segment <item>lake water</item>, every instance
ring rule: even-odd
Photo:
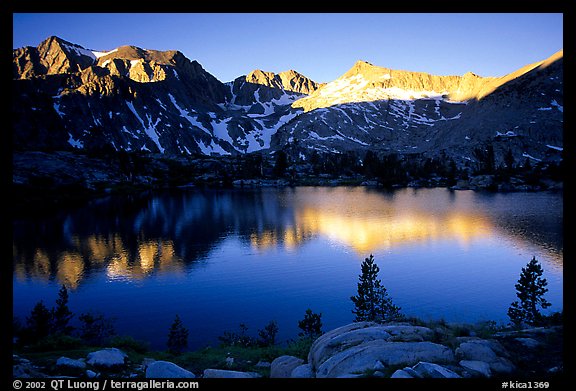
[[[253,336],[271,320],[279,322],[278,341],[285,341],[298,335],[297,323],[308,308],[321,313],[325,331],[353,321],[351,296],[355,294],[362,260],[372,254],[380,268],[380,277],[389,294],[406,315],[468,323],[486,320],[508,323],[507,308],[516,299],[514,286],[522,269],[535,255],[543,266],[550,290],[545,296],[553,305],[545,313],[563,309],[563,198],[561,193],[483,193],[442,189],[401,189],[391,192],[361,187],[299,187],[246,190],[179,190],[110,197],[93,201],[87,206],[32,219],[13,220],[13,287],[14,315],[24,320],[38,300],[53,307],[59,287],[64,284],[70,289],[70,309],[76,314],[92,311],[114,318],[116,332],[149,341],[154,349],[164,349],[169,327],[177,313],[190,331],[189,344],[192,349],[216,343],[224,331],[237,331],[239,323],[245,323]]]

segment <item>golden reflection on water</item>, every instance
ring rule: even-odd
[[[358,254],[362,256],[381,249],[389,249],[406,243],[438,240],[451,238],[458,241],[460,245],[465,246],[474,238],[489,236],[493,230],[491,222],[480,213],[475,213],[472,208],[460,208],[468,204],[456,208],[447,208],[443,210],[435,210],[433,205],[419,205],[410,198],[399,197],[391,201],[376,193],[371,194],[361,190],[339,193],[337,197],[330,197],[330,190],[316,189],[296,201],[299,205],[295,212],[295,226],[288,227],[283,234],[269,230],[251,234],[250,241],[254,248],[261,250],[282,246],[290,250],[301,244],[310,237],[323,236],[333,241],[350,247]]]
[[[277,214],[272,228],[256,230],[244,237],[248,240],[252,248],[261,251],[278,248],[288,251],[293,251],[306,242],[314,238],[322,237],[351,248],[361,259],[374,252],[391,249],[406,244],[451,240],[466,248],[475,239],[505,234],[515,243],[526,243],[526,238],[504,232],[479,207],[473,193],[462,192],[455,195],[442,192],[424,192],[425,198],[419,199],[421,193],[405,191],[388,195],[360,188],[356,189],[304,188],[296,192],[283,194],[278,203],[290,206],[288,219],[282,221],[281,214]],[[137,281],[155,273],[171,273],[180,274],[185,272],[185,263],[176,248],[183,248],[183,241],[176,245],[174,241],[154,236],[146,238],[111,233],[111,234],[72,235],[65,250],[27,249],[13,244],[14,276],[19,281],[30,279],[47,282],[53,278],[70,289],[76,289],[84,278],[93,270],[104,270],[108,279]],[[205,222],[193,220],[189,229],[192,234]],[[562,255],[560,251],[556,263],[562,268]],[[175,235],[173,240],[186,240]],[[250,221],[246,226],[253,226],[254,222]]]
[[[442,216],[433,216],[422,214],[403,214],[395,216],[362,216],[350,217],[333,211],[305,210],[300,217],[303,225],[340,243],[350,246],[360,255],[364,255],[379,249],[388,249],[405,243],[432,240],[443,238],[453,238],[465,243],[470,241],[474,237],[489,235],[490,228],[487,222],[480,219],[476,216],[469,216],[461,214]]]
[[[57,264],[57,272],[56,276],[59,283],[67,286],[68,288],[73,290],[77,288],[83,276],[84,270],[84,262],[82,256],[77,253],[62,253]]]
[[[250,243],[253,248],[261,251],[279,247],[289,251],[295,250],[299,246],[304,243],[306,238],[305,233],[308,233],[308,237],[312,232],[308,230],[302,225],[295,226],[290,225],[285,227],[283,231],[279,232],[276,230],[264,230],[258,233],[254,232],[250,235]]]
[[[143,242],[138,245],[136,254],[131,254],[119,235],[115,234],[108,237],[93,235],[83,239],[75,235],[72,240],[74,249],[61,252],[51,261],[50,254],[38,248],[34,254],[31,262],[26,262],[26,255],[18,253],[16,246],[12,246],[15,260],[14,269],[14,274],[17,280],[22,281],[29,279],[48,282],[55,270],[55,278],[59,285],[63,285],[72,290],[76,289],[84,278],[88,268],[103,266],[109,279],[141,280],[154,271],[165,272],[169,271],[178,273],[183,271],[184,267],[180,258],[176,255],[173,242],[159,240]]]
[[[52,269],[49,257],[43,250],[37,248],[33,256],[33,260],[29,268],[26,267],[26,260],[24,256],[18,253],[16,246],[13,246],[13,253],[16,260],[14,267],[14,274],[19,281],[23,281],[27,278],[31,278],[40,281],[49,281]]]
[[[317,235],[322,235],[334,241],[350,247],[359,255],[364,255],[377,250],[388,249],[410,242],[432,241],[444,238],[451,238],[457,240],[460,244],[465,246],[474,238],[489,236],[492,230],[489,222],[478,215],[468,215],[461,213],[451,213],[444,216],[433,216],[422,214],[391,216],[350,216],[333,211],[328,211],[316,209],[306,209],[297,215],[296,220],[298,225],[296,229],[292,228],[279,235],[276,231],[266,231],[251,234],[250,240],[252,247],[262,250],[283,246],[287,249],[293,249],[304,242],[308,238]]]
[[[179,272],[183,271],[183,266],[180,259],[175,255],[173,242],[157,240],[140,243],[138,247],[137,254],[133,263],[127,251],[123,250],[114,254],[106,269],[108,278],[113,279],[142,280],[156,270],[161,272],[168,271]]]
[[[85,239],[84,243],[90,262],[94,264],[99,264],[103,263],[108,259],[115,256],[119,253],[125,251],[122,240],[118,234],[107,237],[96,235],[92,235]],[[75,240],[78,248],[82,247],[81,239],[75,236]]]

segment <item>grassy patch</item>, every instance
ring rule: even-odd
[[[138,340],[131,336],[121,335],[117,335],[110,338],[108,345],[122,350],[128,353],[131,351],[135,353],[143,354],[149,351],[149,345],[147,342]]]
[[[271,362],[276,358],[285,355],[295,356],[306,360],[312,341],[312,340],[301,339],[291,342],[284,346],[277,345],[264,347],[252,346],[248,347],[236,346],[229,346],[207,347],[196,351],[184,353],[180,355],[172,355],[168,353],[163,353],[161,359],[157,354],[155,358],[171,361],[195,373],[200,373],[207,368],[257,372],[264,376],[269,376],[269,368],[256,366],[260,361],[267,362]],[[229,357],[233,359],[228,361]]]

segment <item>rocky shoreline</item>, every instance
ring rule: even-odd
[[[174,188],[252,188],[298,186],[365,186],[379,188],[404,188],[443,187],[453,190],[467,190],[501,192],[530,191],[562,191],[564,183],[555,176],[532,178],[519,175],[502,178],[496,174],[469,175],[464,178],[451,178],[436,175],[400,182],[392,180],[384,184],[379,179],[364,175],[348,173],[314,173],[310,165],[300,164],[290,168],[291,172],[279,177],[273,173],[273,163],[269,161],[259,166],[247,157],[242,160],[229,157],[212,158],[206,157],[191,159],[166,158],[152,154],[146,155],[113,154],[108,157],[64,151],[45,152],[37,151],[13,152],[13,182],[12,187],[16,211],[36,211],[51,207],[64,206],[111,194],[140,192],[153,189]]]
[[[30,359],[23,353],[13,355],[13,378],[53,378],[66,377],[95,379],[108,377],[138,379],[161,378],[381,378],[471,378],[520,379],[534,378],[540,380],[562,377],[564,373],[563,354],[563,326],[536,327],[519,330],[504,330],[480,336],[473,328],[442,323],[424,326],[414,322],[393,322],[381,324],[370,322],[358,322],[342,326],[324,334],[314,341],[305,358],[282,354],[271,361],[260,360],[252,366],[253,370],[239,370],[235,364],[235,357],[230,356],[214,367],[200,368],[182,360],[177,364],[168,360],[145,357],[137,361],[118,348],[99,348],[89,353],[83,358],[71,358],[58,352],[43,361],[42,365]]]

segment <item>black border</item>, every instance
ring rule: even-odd
[[[159,3],[145,0],[135,1],[116,1],[102,0],[91,2],[60,0],[37,2],[31,1],[3,0],[0,6],[2,11],[0,23],[4,31],[12,28],[12,14],[34,12],[40,13],[69,12],[122,13],[197,13],[201,12],[228,13],[435,13],[443,12],[450,13],[564,13],[565,66],[564,81],[565,85],[564,106],[568,108],[564,113],[564,157],[566,165],[564,189],[564,198],[568,200],[564,205],[564,233],[574,237],[571,224],[576,204],[576,194],[574,190],[576,144],[574,142],[573,115],[570,109],[573,105],[573,81],[572,70],[576,70],[573,56],[576,18],[573,9],[575,4],[573,0],[501,0],[497,2],[468,2],[464,0],[447,0],[375,2],[335,3],[324,4],[299,1],[282,1],[259,3],[254,1],[229,3],[163,0]],[[424,389],[428,387],[460,390],[472,386],[488,390],[500,390],[502,381],[519,379],[440,379],[401,381],[394,379],[253,379],[232,380],[220,379],[197,379],[201,389],[219,389],[223,387],[242,387],[269,389],[277,386],[300,387],[380,387]],[[550,390],[561,390],[568,389],[569,380],[575,377],[574,355],[572,351],[576,343],[572,330],[576,330],[574,322],[574,252],[574,240],[564,240],[564,317],[565,321],[564,350],[564,376],[551,380]],[[12,297],[12,263],[8,255],[3,262],[5,269],[1,273],[2,278],[3,298],[9,302],[6,307],[2,306],[6,329],[11,331]],[[2,380],[0,384],[12,389],[11,357],[12,335],[4,331],[1,343]],[[12,155],[11,140],[2,144],[4,190],[11,188]],[[10,229],[10,235],[4,235],[6,249],[11,248],[12,240],[10,202],[4,202],[5,207],[2,218]],[[11,85],[12,70],[8,59],[9,47],[1,51],[7,57],[2,73],[6,78],[6,85]],[[12,32],[5,31],[1,34],[6,39],[5,46],[11,45]],[[1,105],[5,115],[1,118],[10,118],[10,105]],[[4,129],[4,134],[11,133],[11,129]]]

